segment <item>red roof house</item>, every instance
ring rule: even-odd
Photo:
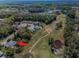
[[[28,46],[30,45],[26,42],[24,42],[20,41],[22,42],[17,42],[18,45],[23,47],[24,46]]]

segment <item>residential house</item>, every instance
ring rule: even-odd
[[[23,21],[21,22],[15,22],[15,24],[13,24],[13,27],[16,29],[20,29],[26,27],[30,30],[33,31],[35,31],[36,27],[37,29],[38,27],[40,23],[40,22],[28,21]]]
[[[63,43],[59,40],[55,40],[53,43],[54,54],[57,55],[61,53],[61,49],[63,45]]]
[[[0,58],[6,58],[6,57],[4,53],[5,52],[0,51]]]
[[[9,47],[13,48],[16,44],[16,42],[14,41],[10,41],[4,44],[5,47]]]

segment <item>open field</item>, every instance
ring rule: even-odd
[[[63,31],[64,33],[63,29],[59,30],[52,29],[54,28],[50,25],[53,25],[51,24],[50,23],[49,28],[51,28],[52,31],[51,34],[50,34],[47,36],[41,39],[40,40],[35,46],[31,52],[31,53],[33,56],[34,57],[40,58],[43,57],[44,58],[45,57],[49,58],[54,57],[52,58],[57,57],[57,56],[52,53],[49,45],[48,46],[48,41],[50,37],[54,38],[55,40],[58,39],[62,41],[64,44]],[[29,51],[31,47],[35,44],[37,40],[47,34],[49,34],[43,30],[45,29],[43,29],[41,30],[34,35],[31,40],[30,43],[31,46],[27,48],[29,49],[24,49],[26,50],[23,52],[25,54],[30,52],[25,52],[25,51]],[[58,57],[63,57],[59,55]],[[63,53],[63,50],[62,51]]]

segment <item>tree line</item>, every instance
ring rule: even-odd
[[[79,56],[79,44],[78,41],[79,43],[79,38],[76,31],[75,30],[75,23],[76,25],[75,15],[76,15],[74,11],[70,10],[70,12],[67,16],[66,22],[66,26],[64,32],[65,44],[64,57],[69,58],[78,58]]]

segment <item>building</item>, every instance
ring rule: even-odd
[[[4,25],[6,22],[4,19],[0,19],[0,25]]]
[[[0,58],[6,58],[5,54],[1,51],[0,52]]]
[[[33,8],[35,9],[30,9],[29,12],[32,13],[41,13],[45,12],[45,9],[39,8]]]
[[[53,44],[55,49],[58,49],[62,47],[63,43],[59,40],[55,40]]]
[[[40,22],[28,21],[23,21],[21,22],[15,22],[15,24],[13,24],[13,26],[14,28],[19,30],[20,29],[26,27],[28,27],[26,28],[32,31],[35,31],[36,28],[41,27],[39,26]]]
[[[4,44],[5,47],[9,47],[13,48],[16,44],[16,42],[14,41],[10,41]]]
[[[54,51],[55,56],[56,55],[61,54],[61,49],[62,51],[61,47],[62,49],[63,43],[59,40],[55,40],[53,43],[53,48],[52,48]]]
[[[27,46],[28,46],[30,45],[26,42],[21,41],[17,42],[18,45],[22,47]]]

